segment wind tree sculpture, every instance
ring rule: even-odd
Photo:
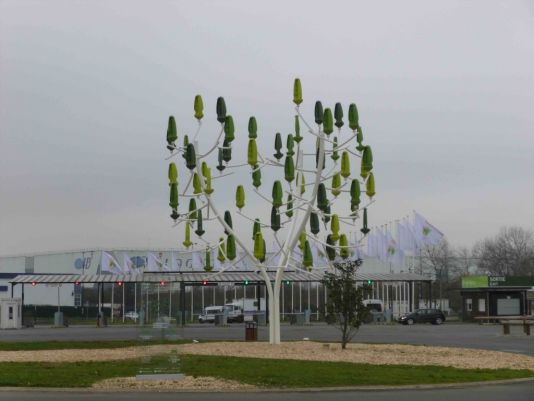
[[[231,164],[235,137],[234,120],[227,110],[224,98],[219,96],[216,105],[216,115],[221,127],[213,145],[202,154],[197,140],[204,116],[203,98],[198,94],[194,100],[194,115],[198,123],[197,131],[192,138],[184,134],[182,145],[177,144],[178,136],[174,116],[169,117],[167,133],[167,147],[170,152],[169,160],[183,158],[184,168],[179,170],[174,161],[169,164],[168,174],[170,190],[171,217],[176,225],[183,225],[185,230],[184,246],[191,251],[205,253],[204,270],[213,270],[211,252],[216,249],[218,261],[222,263],[221,272],[234,268],[245,256],[252,260],[265,285],[269,302],[269,336],[271,344],[280,344],[280,293],[284,272],[288,268],[309,271],[314,265],[312,248],[322,251],[324,268],[334,269],[333,262],[350,258],[352,249],[359,244],[368,232],[367,208],[373,201],[375,186],[371,146],[365,145],[356,103],[348,106],[348,130],[341,130],[345,125],[342,103],[336,103],[333,112],[317,100],[314,110],[315,127],[308,123],[302,114],[300,106],[303,102],[301,82],[298,78],[294,80],[293,99],[295,106],[294,133],[287,135],[284,156],[282,135],[278,132],[274,138],[274,156],[260,153],[257,146],[258,126],[254,115],[248,120],[248,146],[246,163]],[[245,213],[245,188],[241,184],[235,186],[235,214],[252,223],[252,239],[232,224],[232,214],[228,209],[221,214],[213,197],[215,189],[212,181],[230,176],[229,170],[248,166],[253,193],[271,209],[271,222],[267,224]],[[346,233],[340,232],[340,222],[354,228],[361,211],[363,219],[362,237],[350,243]],[[274,180],[270,197],[262,193],[262,176],[268,178],[265,172],[268,167],[283,173],[283,178]],[[203,238],[205,224],[215,221],[219,223],[224,233],[217,242],[213,243]],[[267,253],[265,237],[271,231],[277,249]],[[351,173],[351,161],[360,157],[360,178]],[[218,176],[213,177],[208,158],[217,159]],[[336,213],[335,207],[342,204],[340,198],[350,198],[341,206],[350,212]],[[189,199],[184,211],[179,212],[179,198]],[[369,199],[366,203],[361,201],[363,187]],[[199,241],[193,243],[190,233],[193,229]],[[309,135],[301,136],[301,126],[305,126]],[[179,195],[179,175],[184,188]],[[306,153],[303,146],[307,141],[311,149]],[[236,246],[240,248],[242,257],[238,257]],[[275,272],[273,282],[268,273]],[[332,196],[329,200],[328,191]]]

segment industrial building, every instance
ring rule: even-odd
[[[111,250],[95,249],[68,252],[0,257],[0,298],[14,297],[23,299],[23,305],[46,305],[81,308],[95,306],[94,297],[92,303],[82,296],[89,291],[97,292],[98,288],[107,289],[107,298],[103,301],[117,310],[113,314],[117,319],[127,312],[141,310],[149,304],[157,304],[157,315],[164,314],[174,316],[180,311],[187,310],[188,319],[192,320],[205,306],[216,305],[237,299],[256,298],[263,294],[261,280],[252,268],[253,264],[245,258],[241,264],[223,274],[206,273],[198,259],[190,252],[169,249],[159,250],[139,250],[131,249]],[[422,300],[423,284],[430,284],[430,279],[401,268],[394,268],[374,259],[366,259],[359,271],[359,279],[372,287],[371,298],[382,300],[385,309],[390,309],[394,315],[410,311],[418,307]],[[292,273],[281,294],[282,314],[301,313],[308,309],[318,320],[325,307],[325,292],[320,283],[321,275],[297,271]],[[134,274],[124,274],[101,268],[103,253],[121,266],[128,265]],[[204,276],[209,282],[212,274],[217,286],[200,286]],[[188,279],[185,287],[182,273],[191,273],[198,285]],[[149,267],[151,257],[158,265],[156,271]],[[245,279],[234,278],[233,273],[241,273]],[[250,281],[250,287],[243,284]],[[160,280],[157,276],[165,277]]]

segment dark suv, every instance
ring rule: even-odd
[[[405,314],[400,316],[398,320],[399,323],[407,325],[411,325],[415,323],[430,323],[438,325],[442,324],[445,320],[445,315],[441,310],[437,309],[419,309],[411,313]]]

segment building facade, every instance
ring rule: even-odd
[[[462,278],[462,288],[460,292],[463,300],[462,313],[463,320],[469,321],[476,317],[507,316],[531,315],[534,311],[534,277],[487,276],[469,276]]]
[[[160,267],[176,265],[173,270],[182,271],[198,271],[203,269],[203,265],[193,261],[193,256],[191,252],[177,249],[89,249],[75,251],[7,256],[0,257],[0,298],[23,297],[26,305],[45,305],[82,306],[81,290],[80,286],[69,284],[42,284],[33,286],[29,285],[24,286],[24,297],[22,293],[22,286],[16,286],[12,295],[10,281],[20,274],[99,274],[101,270],[102,252],[108,252],[122,267],[126,262],[134,269],[143,270],[147,268],[148,254],[154,255]],[[403,273],[411,270],[408,261],[406,266],[396,267],[373,258],[365,259],[359,271],[363,273],[375,273],[379,274],[392,273]],[[253,263],[245,258],[241,264],[234,270],[252,270]]]

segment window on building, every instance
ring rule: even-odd
[[[467,298],[466,301],[466,310],[469,312],[473,311],[472,310],[472,300],[471,298]]]
[[[13,320],[13,307],[11,306],[9,306],[8,311],[8,318],[9,320]]]
[[[484,299],[479,299],[478,302],[478,311],[481,312],[486,312],[486,300]]]

